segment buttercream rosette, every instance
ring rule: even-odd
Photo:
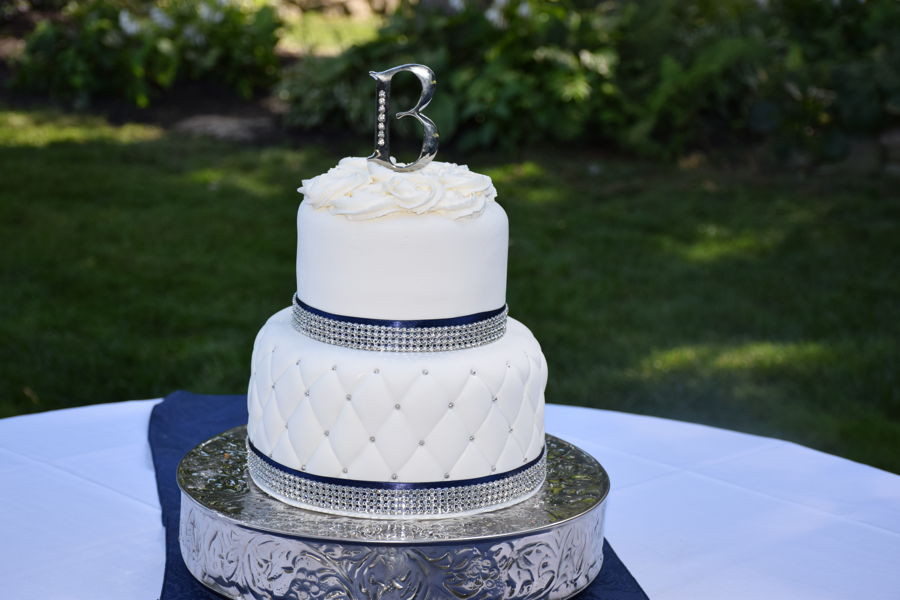
[[[341,160],[338,165],[322,175],[302,181],[302,186],[298,190],[313,206],[355,220],[373,219],[397,213],[418,214],[438,214],[457,219],[480,216],[488,203],[495,200],[497,193],[489,177],[469,170],[467,166],[442,162],[432,162],[416,172],[398,173],[361,157],[349,157]]]

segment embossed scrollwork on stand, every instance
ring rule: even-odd
[[[291,538],[242,528],[218,519],[188,499],[183,497],[181,517],[181,551],[188,569],[206,586],[230,598],[277,598],[287,600],[359,600],[455,598],[470,600],[528,600],[568,598],[586,587],[602,568],[602,512],[597,511],[552,530],[508,541],[449,545],[364,545]]]
[[[419,64],[404,64],[380,72],[372,71],[368,72],[376,81],[376,102],[375,149],[368,159],[397,172],[411,172],[422,168],[434,158],[437,152],[439,135],[435,123],[421,112],[425,109],[433,97],[436,84],[435,74],[429,67]],[[406,71],[413,73],[418,79],[422,87],[420,97],[413,108],[396,113],[395,118],[411,116],[420,122],[424,128],[423,141],[419,157],[413,162],[406,164],[398,163],[393,160],[390,153],[390,125],[389,120],[391,81],[394,75]]]

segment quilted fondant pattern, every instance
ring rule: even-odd
[[[261,330],[254,345],[248,400],[249,416],[248,433],[256,448],[287,467],[323,476],[363,480],[413,482],[467,479],[508,471],[536,458],[542,448],[544,437],[544,390],[547,378],[546,362],[534,337],[524,325],[510,318],[507,334],[499,341],[476,348],[443,353],[386,353],[354,350],[315,341],[292,329],[290,308],[274,314]]]

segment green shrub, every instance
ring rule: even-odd
[[[758,67],[758,74],[754,82],[754,96],[747,124],[754,131],[775,136],[784,149],[801,148],[823,159],[836,158],[846,153],[849,137],[875,133],[896,123],[900,112],[900,2],[885,0],[822,2],[811,0],[781,0],[772,5],[766,31],[774,49],[774,59]]]
[[[147,106],[154,91],[168,88],[181,79],[215,78],[232,87],[243,96],[250,96],[256,90],[271,84],[277,76],[275,49],[279,21],[273,8],[222,0],[162,0],[150,4],[125,0],[87,0],[70,4],[59,22],[42,21],[27,39],[24,55],[17,66],[15,83],[27,89],[72,98],[77,105],[87,105],[97,94],[124,97],[140,106]]]
[[[3,25],[6,21],[33,11],[58,11],[63,9],[71,0],[3,0],[0,4],[0,25]]]
[[[614,21],[602,7],[592,10],[576,10],[570,1],[508,4],[502,12],[486,13],[469,6],[458,12],[430,12],[405,6],[385,25],[376,41],[351,48],[340,56],[311,58],[300,62],[286,74],[279,93],[292,104],[288,121],[302,127],[338,124],[362,133],[371,130],[371,99],[374,88],[366,73],[407,62],[428,63],[439,75],[439,91],[427,112],[440,127],[442,139],[453,139],[463,149],[501,144],[510,145],[543,139],[569,140],[579,136],[585,128],[619,115],[617,92],[610,82],[616,64],[609,32]]]
[[[585,2],[574,0],[496,0],[486,12],[470,3],[457,10],[405,6],[386,23],[377,40],[351,48],[340,56],[306,59],[287,73],[279,89],[292,108],[288,121],[301,127],[342,126],[364,133],[371,130],[371,83],[365,72],[407,62],[427,63],[438,71],[440,91],[428,111],[440,126],[442,139],[463,149],[517,144],[546,139],[614,143],[645,155],[673,157],[692,149],[767,139],[784,152],[798,148],[824,160],[842,155],[851,136],[878,131],[896,121],[900,112],[900,3],[895,0],[664,0]]]
[[[683,152],[692,146],[724,141],[724,137],[740,127],[750,96],[750,82],[755,64],[766,61],[769,50],[750,17],[759,10],[756,0],[681,1],[675,0],[655,0],[651,2],[623,4],[619,26],[619,69],[614,80],[624,99],[624,126],[616,137],[624,146],[645,154],[671,155]]]

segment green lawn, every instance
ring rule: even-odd
[[[384,19],[378,15],[366,18],[349,18],[342,16],[330,16],[313,12],[308,12],[301,15],[286,16],[279,44],[280,49],[290,53],[303,54],[315,54],[334,55],[351,46],[374,40]]]
[[[784,438],[900,472],[900,199],[896,180],[834,178],[760,177],[718,171],[690,170],[619,161],[557,149],[506,161],[472,156],[469,163],[493,176],[511,221],[509,300],[512,314],[530,326],[542,344],[552,369],[547,400],[672,417]],[[99,402],[159,396],[178,388],[210,393],[244,392],[253,337],[268,315],[289,303],[294,287],[295,215],[299,180],[329,168],[343,153],[368,151],[368,138],[355,147],[258,148],[184,139],[147,126],[112,127],[97,119],[38,112],[0,112],[0,290],[0,416]]]

